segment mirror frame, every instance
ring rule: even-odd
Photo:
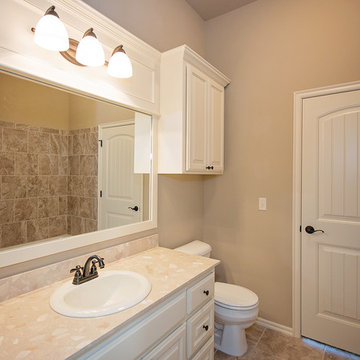
[[[0,268],[17,264],[47,256],[61,253],[67,251],[77,249],[88,246],[157,228],[157,205],[158,193],[157,170],[157,122],[158,116],[136,108],[132,108],[108,99],[103,98],[65,86],[50,81],[46,79],[40,79],[34,76],[9,69],[0,64],[0,71],[12,76],[18,77],[60,90],[70,92],[76,95],[84,96],[94,100],[106,102],[115,105],[125,107],[131,110],[141,112],[147,115],[151,116],[152,142],[152,173],[150,179],[150,207],[149,212],[150,216],[150,220],[93,232],[84,234],[76,235],[48,241],[44,240],[8,248],[0,249]],[[119,243],[129,241],[125,239],[124,241],[119,240]]]

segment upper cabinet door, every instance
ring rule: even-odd
[[[189,65],[186,66],[187,79],[186,92],[187,96],[186,107],[186,171],[205,171],[207,164],[207,136],[208,98],[208,90],[207,77],[201,72]]]
[[[224,88],[210,80],[209,84],[208,119],[207,133],[208,143],[208,163],[212,171],[222,173],[224,169]]]
[[[158,123],[158,174],[222,174],[224,169],[224,89],[231,80],[188,47],[184,45],[162,54],[161,64],[160,89],[161,98],[160,105],[161,116]]]

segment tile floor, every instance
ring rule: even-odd
[[[243,357],[233,357],[225,354],[219,351],[215,352],[214,360],[218,360],[300,360],[360,360],[360,357],[308,339],[300,339],[292,337],[270,329],[265,328],[256,324],[247,329],[248,351]]]

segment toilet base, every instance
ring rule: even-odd
[[[247,352],[248,347],[246,338],[245,329],[240,327],[239,325],[224,325],[222,330],[217,330],[223,334],[218,333],[215,337],[215,342],[214,347],[222,352],[232,356],[241,356]]]

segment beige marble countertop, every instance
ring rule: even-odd
[[[150,293],[142,302],[127,310],[99,318],[70,318],[58,314],[50,308],[49,301],[51,295],[62,283],[73,280],[70,278],[16,297],[0,303],[0,359],[64,359],[80,350],[88,347],[114,333],[159,304],[168,298],[177,291],[185,287],[196,278],[200,277],[217,265],[220,261],[212,259],[180,253],[181,252],[159,247],[157,247],[107,265],[105,270],[127,270],[137,272],[147,277],[153,286]]]

